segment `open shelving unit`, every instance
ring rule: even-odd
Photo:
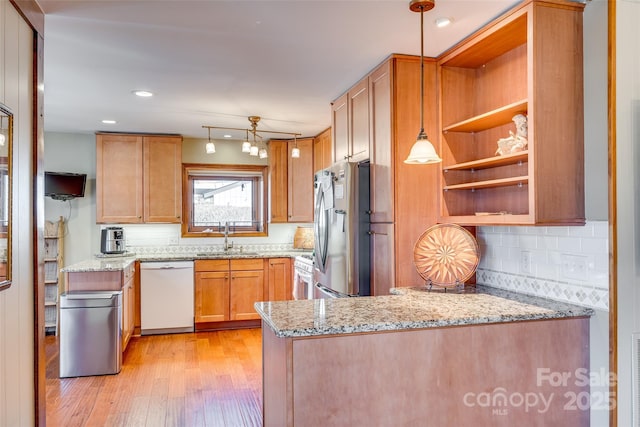
[[[44,260],[45,274],[45,334],[58,334],[59,324],[59,297],[64,289],[64,274],[59,271],[63,267],[64,239],[65,221],[61,216],[58,222],[45,221],[45,256]]]
[[[560,0],[554,1],[528,0],[459,43],[438,59],[440,117],[441,193],[438,221],[472,225],[499,224],[553,225],[584,224],[584,199],[582,37],[582,4]],[[497,155],[497,141],[515,131],[513,116],[524,113],[528,120],[527,150],[505,155]]]

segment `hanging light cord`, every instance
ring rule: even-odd
[[[427,139],[424,129],[424,28],[423,18],[424,12],[424,6],[420,4],[420,32],[421,36],[420,45],[420,73],[421,71],[420,80],[420,131],[418,139]]]

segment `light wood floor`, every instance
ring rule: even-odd
[[[262,426],[262,392],[261,329],[240,330],[133,337],[124,355],[121,373],[117,375],[59,379],[58,348],[55,336],[46,336],[47,362],[47,404],[46,419],[48,427],[97,426],[239,426]]]

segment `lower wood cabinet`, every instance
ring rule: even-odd
[[[268,301],[280,301],[293,299],[292,294],[292,279],[291,258],[270,258],[268,261]]]
[[[218,322],[228,322],[254,320],[259,320],[260,317],[254,308],[254,303],[267,300],[280,300],[291,299],[291,258],[275,258],[195,260],[195,324]]]
[[[135,304],[136,300],[134,282],[135,284],[135,264],[131,264],[124,272],[124,284],[122,288],[122,349],[125,350],[130,340],[134,333],[135,325]]]

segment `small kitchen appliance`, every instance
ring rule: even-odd
[[[102,254],[121,254],[125,253],[125,240],[124,231],[122,227],[108,227],[101,230],[101,245],[100,250]]]

